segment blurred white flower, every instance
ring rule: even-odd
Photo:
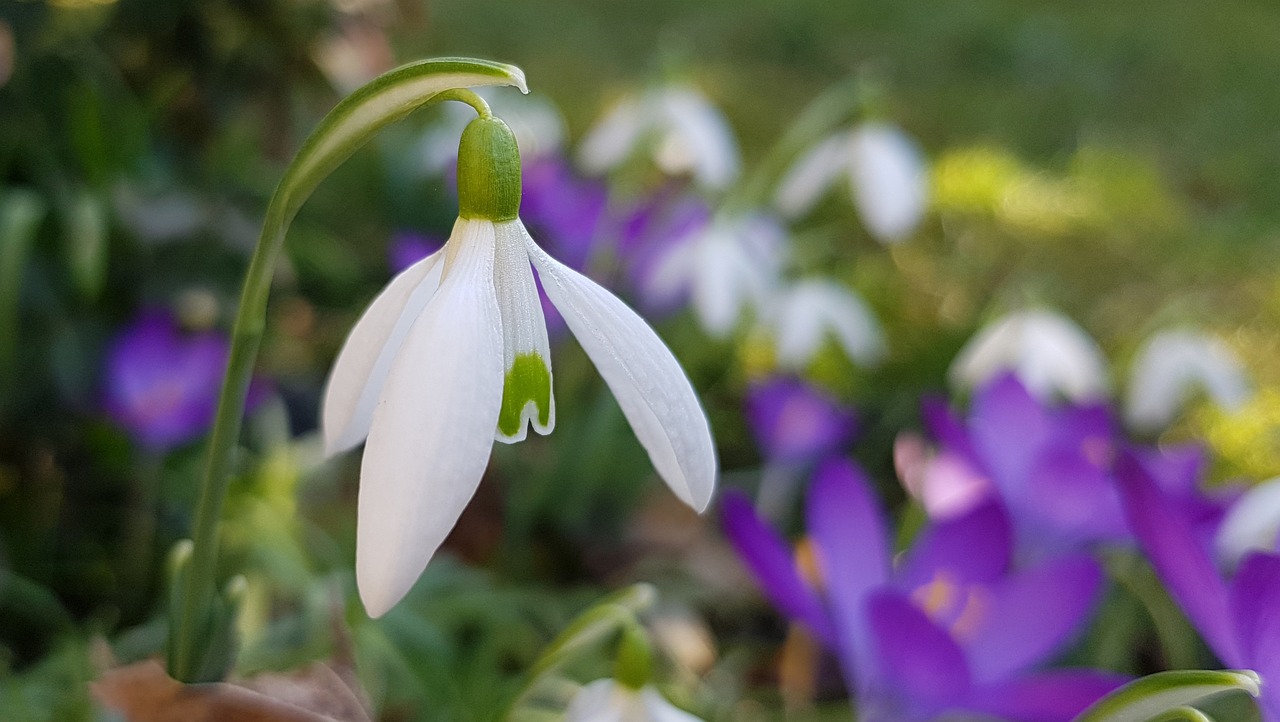
[[[826,137],[798,159],[780,182],[775,194],[775,204],[787,217],[797,217],[809,211],[843,175],[848,179],[854,205],[868,232],[882,243],[895,243],[907,237],[922,219],[928,203],[928,181],[925,162],[917,144],[897,127],[879,122],[867,122],[848,131],[842,131]]]
[[[1198,391],[1203,390],[1216,404],[1229,411],[1237,409],[1248,400],[1251,392],[1249,382],[1241,363],[1232,351],[1221,340],[1202,333],[1186,330],[1172,330],[1156,333],[1146,341],[1132,365],[1125,410],[1127,419],[1133,427],[1144,430],[1158,430],[1168,425],[1182,406]]]
[[[652,687],[647,685],[639,689],[633,689],[613,679],[600,679],[585,685],[573,698],[566,711],[564,722],[702,722],[699,718],[674,706]]]
[[[648,282],[649,292],[656,297],[669,297],[688,292],[696,316],[705,330],[714,337],[725,338],[734,330],[748,307],[760,307],[774,292],[785,257],[787,242],[786,231],[773,217],[757,214],[747,214],[733,218],[713,220],[710,224],[698,228],[682,241],[674,244],[656,263]]]
[[[503,119],[514,134],[523,162],[530,163],[538,158],[558,153],[564,146],[567,133],[565,120],[559,108],[546,96],[535,93],[525,94],[504,92],[500,89],[478,88],[474,91],[488,102],[494,114]],[[457,156],[459,135],[474,116],[474,112],[463,103],[446,103],[441,106],[440,117],[422,133],[418,146],[422,169],[427,175],[438,176],[451,167]]]
[[[970,340],[957,356],[949,372],[953,384],[967,388],[977,387],[1003,371],[1013,371],[1027,388],[1043,400],[1059,394],[1077,402],[1095,400],[1105,395],[1108,387],[1103,354],[1091,337],[1071,320],[1058,313],[1045,310],[1026,310],[1010,313],[985,327]]]
[[[1228,511],[1219,528],[1216,537],[1216,547],[1219,559],[1225,566],[1234,566],[1250,551],[1256,549],[1275,550],[1280,539],[1280,476],[1255,485],[1241,496]]]
[[[579,160],[583,168],[590,173],[603,173],[615,167],[642,150],[650,155],[657,167],[669,176],[690,175],[703,187],[714,190],[724,189],[739,177],[740,163],[737,142],[726,119],[700,92],[688,85],[670,85],[623,98],[588,132],[579,149]]]
[[[799,370],[809,364],[821,349],[828,336],[833,338],[851,361],[866,366],[873,366],[883,360],[887,350],[883,332],[873,312],[856,292],[829,280],[815,278],[798,281],[781,290],[767,306],[765,324],[775,341],[777,361],[782,367]]]
[[[324,37],[315,46],[312,53],[313,59],[333,86],[344,95],[349,94],[379,75],[395,66],[395,55],[384,28],[375,22],[356,20],[341,22],[339,30]]]

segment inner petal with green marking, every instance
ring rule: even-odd
[[[532,422],[535,429],[542,434],[549,433],[552,415],[552,388],[551,373],[548,362],[538,352],[527,352],[516,355],[505,376],[502,404],[498,422],[498,432],[512,441],[523,439],[526,433],[526,421]]]

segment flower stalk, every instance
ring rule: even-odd
[[[231,473],[248,389],[263,334],[271,279],[290,222],[311,191],[334,169],[385,126],[432,102],[449,99],[470,103],[482,116],[491,115],[485,102],[462,87],[486,85],[514,85],[527,93],[523,72],[511,65],[461,58],[442,58],[409,64],[383,74],[342,101],[324,119],[295,156],[269,202],[259,240],[249,264],[232,333],[228,361],[209,442],[194,526],[191,552],[179,575],[179,597],[172,606],[168,660],[169,674],[184,683],[208,682],[211,669],[225,669],[227,664],[210,664],[211,641],[223,635],[215,628],[226,620],[215,620],[218,530]]]

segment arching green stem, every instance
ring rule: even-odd
[[[259,240],[249,264],[232,333],[228,362],[210,438],[194,526],[192,551],[183,569],[180,600],[172,606],[168,662],[170,675],[183,682],[204,682],[200,669],[211,669],[204,659],[211,630],[216,578],[218,529],[229,480],[246,397],[264,329],[271,276],[290,221],[316,186],[381,128],[430,103],[447,98],[469,103],[483,115],[490,111],[482,99],[462,87],[490,85],[512,85],[527,93],[523,71],[511,65],[463,58],[444,58],[421,61],[396,68],[370,82],[339,103],[320,123],[291,162],[269,202]]]

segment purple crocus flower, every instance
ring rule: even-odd
[[[180,445],[203,434],[212,422],[229,348],[225,335],[212,331],[186,335],[166,311],[152,310],[143,313],[116,338],[106,354],[104,405],[109,416],[143,446],[155,452]]]
[[[857,431],[857,419],[854,412],[823,391],[801,380],[788,377],[776,377],[750,385],[745,402],[747,419],[767,462],[773,464],[795,464],[811,462],[831,454],[852,440]]]
[[[1137,454],[1125,450],[1117,461],[1117,473],[1126,515],[1134,534],[1166,587],[1218,658],[1229,667],[1256,671],[1263,680],[1258,701],[1264,722],[1280,722],[1280,602],[1280,555],[1259,550],[1246,555],[1235,572],[1234,579],[1226,581],[1215,566],[1204,538],[1195,532],[1192,520],[1154,479],[1151,463]]]
[[[592,252],[607,205],[608,193],[600,182],[578,178],[567,162],[556,156],[541,156],[524,165],[522,177],[523,193],[521,205],[521,218],[538,240],[563,262],[576,270],[584,271]]]
[[[672,313],[687,302],[689,289],[677,280],[664,277],[664,262],[669,255],[688,245],[712,222],[711,208],[701,199],[668,188],[643,200],[626,214],[620,226],[618,253],[625,267],[628,282],[637,294],[640,304],[648,313],[658,315]]]
[[[1092,670],[1037,671],[1079,632],[1098,596],[1103,574],[1088,555],[1062,556],[1019,571],[1010,571],[1012,543],[1008,520],[999,505],[987,502],[957,517],[929,526],[895,565],[888,529],[868,479],[851,462],[827,461],[817,473],[808,498],[807,519],[820,570],[822,589],[802,575],[783,539],[758,517],[742,495],[725,494],[723,514],[727,535],[768,596],[784,614],[803,625],[839,658],[850,690],[856,693],[859,718],[868,722],[918,722],[956,713],[991,715],[1014,722],[1065,722],[1124,681],[1118,675]]]
[[[925,424],[940,445],[938,455],[928,464],[915,492],[932,515],[955,513],[994,496],[1002,500],[1015,522],[1020,546],[1035,554],[1055,553],[1098,542],[1121,541],[1129,538],[1112,469],[1120,436],[1111,410],[1105,404],[1051,405],[1039,400],[1012,373],[997,378],[977,391],[966,423],[961,421],[940,401],[925,401],[923,412]],[[1194,509],[1202,524],[1198,533],[1209,535],[1224,511],[1223,500],[1212,500],[1199,493],[1196,482],[1204,460],[1198,447],[1181,447],[1160,452],[1145,452],[1158,467],[1160,484],[1176,495],[1180,504]]]

